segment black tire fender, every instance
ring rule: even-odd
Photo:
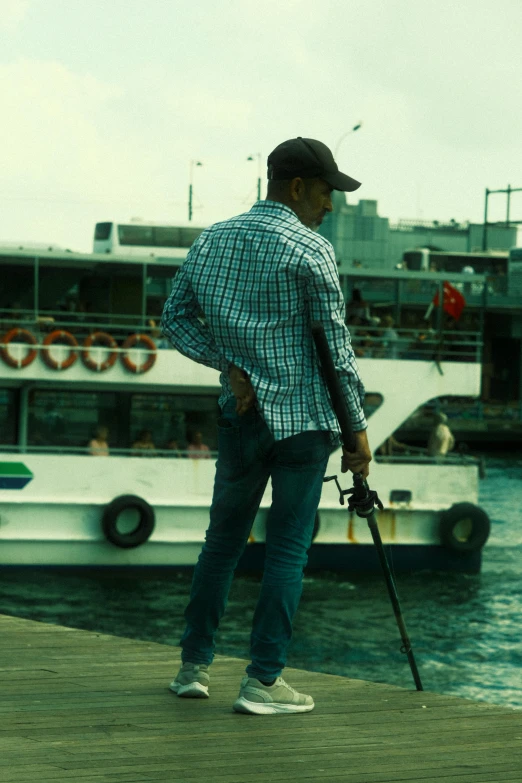
[[[466,553],[480,550],[485,544],[489,536],[491,526],[489,518],[485,511],[472,503],[463,502],[455,504],[441,514],[439,528],[441,544],[446,548],[452,551]]]
[[[154,509],[144,499],[134,495],[123,495],[115,498],[105,507],[102,517],[102,529],[107,540],[116,546],[126,549],[139,546],[147,541],[153,532],[155,521]],[[127,533],[122,533],[118,530],[117,521],[121,513],[128,509],[136,509],[139,514],[139,521],[135,529]]]

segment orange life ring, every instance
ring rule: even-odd
[[[26,367],[32,363],[36,357],[37,353],[37,348],[31,348],[25,358],[21,361],[14,358],[9,352],[9,344],[17,337],[20,341],[32,346],[39,345],[36,337],[28,330],[20,328],[13,328],[6,333],[0,340],[3,344],[0,349],[0,356],[8,366],[19,369]]]
[[[78,347],[78,343],[72,334],[63,330],[55,330],[45,337],[42,344],[47,347],[42,349],[41,354],[42,359],[49,368],[56,370],[65,370],[72,366],[78,357],[78,353],[73,349]],[[50,346],[54,345],[58,340],[62,341],[72,349],[66,359],[60,362],[55,360],[51,355],[49,350]]]
[[[83,349],[81,352],[81,358],[85,366],[92,371],[102,372],[112,367],[115,363],[117,359],[117,351],[116,353],[117,344],[113,337],[105,332],[99,331],[93,333],[86,338],[83,344]],[[100,363],[95,362],[90,355],[88,348],[102,346],[112,349],[105,360]]]
[[[156,360],[156,346],[152,339],[147,335],[143,334],[132,334],[124,342],[122,347],[124,350],[121,354],[122,362],[126,369],[133,373],[138,374],[144,373],[151,369]],[[135,364],[128,356],[127,351],[134,347],[140,343],[144,345],[149,355],[145,362],[141,365]]]

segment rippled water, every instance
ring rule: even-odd
[[[425,689],[522,709],[522,510],[522,453],[487,457],[487,477],[481,482],[480,503],[492,519],[492,533],[484,551],[482,573],[474,575],[425,573],[396,576],[403,612]],[[183,612],[190,584],[190,572],[182,571],[114,575],[104,572],[74,573],[26,569],[4,571],[0,576],[0,612],[50,622],[176,645],[183,627]],[[406,657],[400,653],[400,639],[383,579],[379,574],[355,578],[324,572],[306,578],[288,662],[291,666],[410,687],[414,687]],[[247,658],[251,618],[260,582],[257,575],[241,576],[233,583],[229,606],[220,630],[217,653]]]

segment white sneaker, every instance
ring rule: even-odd
[[[299,713],[308,712],[314,709],[314,702],[311,696],[299,693],[285,682],[282,677],[278,677],[273,685],[267,686],[255,678],[243,677],[238,697],[233,706],[235,712],[262,715]]]
[[[203,664],[196,664],[187,662],[182,665],[176,677],[170,684],[169,689],[181,697],[196,698],[209,698],[209,684],[210,678],[208,672],[208,666]]]

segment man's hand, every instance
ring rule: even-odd
[[[349,452],[343,447],[341,470],[344,473],[349,470],[353,473],[361,473],[365,479],[369,474],[369,464],[372,459],[372,454],[368,442],[366,429],[354,433],[356,448],[354,452]]]
[[[232,391],[236,399],[236,412],[241,416],[254,405],[256,400],[255,393],[248,376],[244,371],[234,365],[229,369],[229,379]]]

